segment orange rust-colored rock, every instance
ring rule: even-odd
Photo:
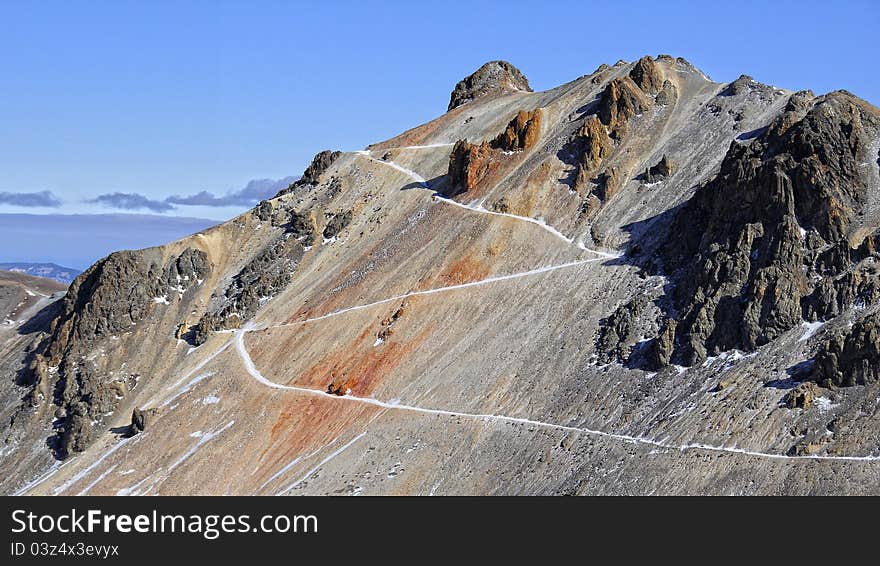
[[[622,138],[626,131],[628,121],[634,116],[643,112],[652,106],[652,102],[631,78],[628,76],[610,81],[601,95],[598,112],[599,119],[610,129],[612,136],[618,139]]]
[[[446,192],[449,197],[460,193],[474,190],[482,180],[499,168],[500,164],[497,153],[486,143],[476,145],[460,139],[453,148],[450,158],[448,171],[449,179],[449,187]]]
[[[497,170],[508,158],[507,153],[528,150],[535,146],[540,138],[542,118],[541,108],[530,111],[520,111],[508,124],[503,132],[490,141],[479,144],[472,144],[463,139],[456,142],[450,155],[448,171],[449,184],[446,193],[451,196],[476,189],[481,182]]]
[[[652,95],[656,94],[663,88],[664,78],[661,70],[650,56],[645,56],[636,63],[628,75],[638,87],[644,92]]]
[[[530,111],[520,111],[513,120],[511,120],[502,133],[492,140],[491,145],[494,149],[499,149],[503,151],[517,151],[529,149],[535,145],[540,138],[542,118],[542,112],[540,108]]]
[[[580,192],[593,177],[596,171],[604,160],[608,158],[613,149],[613,142],[607,132],[605,127],[596,116],[591,116],[586,119],[575,137],[575,142],[584,149],[581,160],[578,164],[575,185]]]
[[[367,328],[354,342],[331,352],[303,373],[303,386],[321,388],[332,394],[339,395],[369,396],[389,375],[393,370],[405,362],[408,357],[426,340],[433,330],[433,326],[428,326],[409,341],[390,341],[379,347],[374,347],[371,328]]]

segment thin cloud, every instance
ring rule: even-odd
[[[5,204],[23,207],[39,207],[58,208],[62,204],[61,200],[50,191],[46,190],[38,192],[21,193],[7,192],[0,192],[0,204]]]
[[[260,179],[250,181],[244,188],[221,195],[206,191],[202,191],[189,195],[174,195],[161,200],[152,199],[139,193],[123,193],[119,192],[102,194],[85,202],[101,204],[106,207],[121,210],[147,210],[158,213],[176,210],[178,206],[235,207],[250,207],[263,200],[273,197],[281,190],[288,187],[298,177],[287,177],[280,179]]]
[[[167,198],[164,202],[173,205],[221,207],[228,206],[252,206],[263,200],[270,198],[295,181],[297,177],[286,177],[278,180],[266,179],[251,180],[243,189],[229,192],[224,195],[217,195],[207,191],[203,191],[187,196],[176,195]]]
[[[101,204],[106,207],[121,210],[149,210],[155,212],[165,212],[176,209],[175,207],[165,202],[151,199],[143,195],[135,193],[125,193],[117,192],[99,195],[93,199],[87,200],[86,202]]]

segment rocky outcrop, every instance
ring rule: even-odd
[[[617,78],[610,81],[600,97],[597,114],[602,124],[608,127],[611,137],[615,139],[621,139],[626,133],[629,120],[633,117],[643,112],[652,106],[653,102],[629,76],[621,78]]]
[[[826,387],[843,387],[873,383],[880,381],[880,313],[875,312],[853,324],[846,332],[836,334],[824,342],[815,357],[811,379]]]
[[[53,365],[58,364],[64,355],[81,348],[96,339],[126,330],[146,316],[154,306],[156,297],[185,292],[210,273],[211,267],[206,254],[200,250],[188,248],[179,256],[171,260],[164,268],[158,263],[160,259],[152,250],[117,252],[98,262],[74,281],[60,305],[60,311],[51,326],[52,337],[44,353]]]
[[[521,111],[512,119],[501,133],[491,140],[478,144],[472,144],[464,140],[459,140],[454,146],[449,159],[447,196],[452,196],[475,189],[480,182],[501,167],[506,161],[510,153],[520,152],[533,148],[540,138],[542,118],[541,108],[530,111]]]
[[[222,293],[216,294],[212,299],[213,308],[202,316],[198,323],[190,330],[191,342],[195,345],[201,345],[207,340],[211,332],[226,329],[240,328],[241,324],[252,317],[260,307],[286,287],[291,280],[305,252],[304,244],[309,245],[311,241],[303,242],[293,237],[293,232],[288,232],[269,245],[242,268],[232,279]]]
[[[660,92],[664,85],[664,77],[661,69],[650,56],[645,56],[638,60],[630,71],[629,76],[640,89],[647,94],[654,95]]]
[[[330,213],[329,218],[322,233],[324,239],[329,239],[335,238],[352,220],[352,211],[342,211],[344,212]]]
[[[542,114],[541,108],[530,111],[521,111],[509,122],[504,131],[490,142],[491,148],[503,151],[520,151],[532,148],[540,138]]]
[[[811,407],[815,399],[820,396],[819,388],[813,383],[801,383],[796,386],[785,395],[782,400],[782,404],[786,407],[791,409],[798,408],[805,409]]]
[[[671,361],[675,346],[675,335],[677,327],[677,321],[674,319],[667,319],[661,329],[657,337],[650,341],[647,348],[646,359],[647,369],[657,371],[669,365]]]
[[[159,409],[153,408],[145,409],[135,408],[132,412],[129,428],[129,435],[132,436],[145,431],[159,415]]]
[[[448,175],[449,182],[445,194],[449,197],[475,189],[480,181],[498,168],[499,162],[493,158],[493,152],[487,144],[472,144],[464,140],[459,140],[455,144],[449,158]]]
[[[784,113],[750,144],[732,143],[718,174],[675,213],[662,253],[663,269],[675,282],[673,301],[676,315],[675,358],[689,366],[728,349],[751,351],[806,320],[826,319],[862,298],[877,300],[878,276],[865,265],[876,260],[874,242],[852,245],[857,220],[866,206],[867,187],[858,165],[873,157],[867,154],[870,136],[865,128],[877,132],[877,117],[849,94],[835,93],[813,100],[806,93],[792,96]]]
[[[660,66],[650,57],[644,57],[634,64],[627,76],[612,79],[601,93],[594,113],[586,116],[582,125],[570,139],[559,156],[564,161],[575,166],[573,186],[583,197],[581,215],[592,217],[609,198],[613,196],[624,183],[619,166],[602,168],[609,161],[620,142],[626,134],[631,119],[651,108],[656,104],[670,104],[674,102],[676,94],[674,85],[666,79]],[[663,162],[654,167],[662,167],[671,163]],[[645,176],[651,175],[650,167]]]
[[[212,269],[206,254],[200,250],[189,248],[163,266],[157,250],[127,251],[114,253],[97,263],[74,281],[65,297],[60,302],[57,313],[50,327],[50,336],[35,357],[31,367],[35,368],[34,389],[48,390],[50,377],[46,368],[52,366],[58,368],[51,401],[63,412],[55,446],[56,454],[62,458],[74,452],[83,450],[92,439],[93,422],[102,422],[106,414],[111,413],[127,390],[111,382],[86,355],[98,340],[129,330],[148,315],[155,306],[157,297],[184,293],[209,274]]]
[[[663,180],[671,176],[674,168],[673,163],[665,154],[658,163],[646,169],[641,178],[647,183],[655,183]]]
[[[580,160],[578,164],[575,184],[577,188],[582,188],[593,178],[604,160],[609,157],[614,147],[613,142],[609,136],[605,127],[596,116],[589,116],[579,129],[572,141],[575,152],[580,154]]]
[[[291,192],[298,187],[308,185],[316,185],[320,183],[321,177],[339,157],[343,153],[339,151],[324,150],[315,155],[299,179],[286,188],[279,192],[276,197],[285,195]]]
[[[647,296],[640,294],[626,303],[619,306],[610,317],[600,322],[600,329],[596,344],[596,350],[600,363],[624,362],[629,359],[632,348],[641,337],[637,324],[639,318],[650,302]]]
[[[451,94],[447,112],[481,97],[519,91],[532,92],[527,79],[516,67],[505,61],[490,61],[482,66],[473,73],[457,83]]]

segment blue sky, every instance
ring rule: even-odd
[[[731,81],[743,72],[777,86],[821,92],[844,88],[880,105],[877,35],[880,13],[877,2],[657,2],[479,2],[291,2],[156,1],[0,2],[0,212],[107,212],[103,204],[82,202],[107,193],[136,193],[155,200],[207,190],[218,195],[243,188],[251,179],[275,179],[300,173],[314,153],[325,148],[354,149],[388,137],[444,112],[453,84],[487,60],[501,58],[516,64],[539,91],[591,72],[598,64],[662,53],[685,57],[717,81]],[[225,218],[243,209],[239,206],[181,206],[158,212],[173,215]],[[63,203],[44,201],[47,206],[17,207],[10,195],[44,192]]]

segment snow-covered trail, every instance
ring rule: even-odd
[[[581,250],[607,258],[617,259],[623,255],[599,251],[585,246],[582,241],[575,241],[548,224],[542,219],[537,219],[530,217],[492,211],[487,209],[480,203],[462,204],[452,199],[435,194],[434,198],[435,202],[440,202],[458,207],[476,213],[508,218],[529,223],[539,227],[569,245],[575,245]],[[362,150],[354,153],[365,157],[377,163],[385,165],[405,174],[426,189],[431,188],[425,178],[415,172],[389,160],[376,159],[368,150]],[[443,146],[444,144],[436,146],[411,146],[397,149],[411,149]]]
[[[489,215],[509,218],[533,224],[541,228],[561,240],[570,245],[575,245],[580,249],[600,256],[605,258],[616,259],[622,257],[622,254],[617,254],[604,252],[586,247],[581,241],[576,242],[545,222],[543,219],[535,219],[535,218],[488,210],[479,202],[464,204],[456,201],[450,198],[434,195],[435,201],[456,206],[471,211]]]
[[[405,174],[426,189],[430,188],[426,179],[417,173],[398,164],[392,161],[374,158],[369,151],[364,150],[354,152],[357,154],[365,157],[374,162],[385,165]]]
[[[446,147],[451,147],[455,145],[455,143],[436,143],[432,144],[419,145],[403,146],[391,147],[383,148],[376,148],[377,151],[407,150],[415,150],[435,148]]]
[[[295,326],[331,318],[355,311],[362,310],[416,296],[444,293],[509,280],[532,276],[601,261],[605,258],[593,258],[538,268],[522,272],[506,275],[495,276],[480,280],[459,284],[419,291],[413,291],[365,304],[342,309],[320,316],[289,323],[267,326],[254,326],[243,329],[245,331],[252,331]]]
[[[429,408],[394,402],[388,402],[369,397],[360,397],[349,395],[339,396],[315,389],[277,384],[268,379],[257,369],[244,344],[244,334],[253,328],[250,323],[243,328],[235,331],[236,349],[247,373],[258,382],[271,388],[331,399],[335,401],[366,404],[389,410],[398,410],[430,415],[437,415],[464,418],[486,422],[502,422],[531,425],[538,427],[579,433],[658,448],[684,452],[693,450],[725,453],[777,460],[815,460],[869,462],[880,462],[880,456],[852,456],[806,455],[793,456],[755,451],[737,448],[699,443],[678,445],[643,437],[639,437],[518,417],[495,414],[470,413],[445,409]]]

